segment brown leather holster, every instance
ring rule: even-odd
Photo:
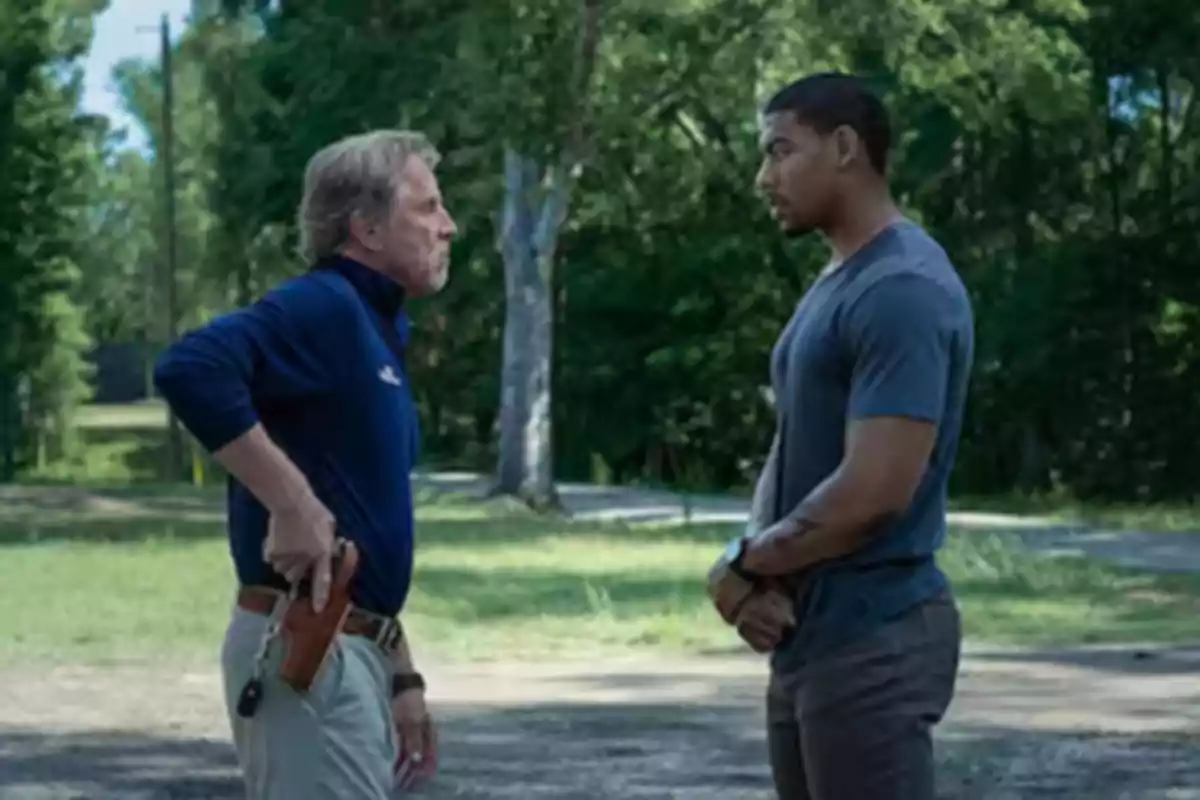
[[[352,608],[349,591],[350,584],[359,563],[358,551],[352,542],[341,540],[331,565],[331,584],[327,604],[320,614],[313,610],[311,594],[311,576],[306,576],[299,585],[294,596],[281,599],[285,606],[280,619],[280,636],[283,654],[279,670],[279,677],[298,692],[305,692],[310,688],[320,668],[328,657],[337,634],[341,631]]]

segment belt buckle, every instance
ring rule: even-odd
[[[398,646],[402,638],[402,631],[400,626],[394,618],[381,618],[379,628],[373,640],[376,645],[388,653],[393,652]]]

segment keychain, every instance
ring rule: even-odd
[[[272,642],[279,637],[281,629],[281,620],[277,613],[279,606],[278,601],[272,613],[272,620],[262,639],[254,660],[254,670],[251,677],[244,686],[239,696],[236,709],[239,716],[248,719],[255,715],[261,703],[264,691],[263,679],[265,672],[265,665]],[[298,593],[294,586],[289,593],[288,602],[293,601]]]

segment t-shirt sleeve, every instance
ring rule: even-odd
[[[953,342],[960,318],[950,293],[931,278],[914,274],[900,274],[883,278],[869,287],[847,309],[844,332],[852,365],[847,417],[851,420],[880,416],[897,416],[938,423],[944,412],[951,370]]]
[[[210,322],[183,335],[163,352],[155,365],[154,384],[186,428],[208,451],[216,451],[254,426],[259,420],[257,408],[265,404],[316,395],[328,390],[334,382],[333,359],[321,342],[326,340],[320,330],[329,331],[328,309],[322,314],[321,305],[301,292],[270,294],[247,307],[216,317]]]

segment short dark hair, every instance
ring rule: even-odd
[[[881,175],[886,173],[891,142],[890,124],[887,111],[879,97],[858,77],[836,72],[821,72],[798,79],[780,90],[765,104],[764,113],[792,112],[800,123],[811,127],[823,136],[840,126],[845,125],[853,129],[864,143],[871,164]]]

